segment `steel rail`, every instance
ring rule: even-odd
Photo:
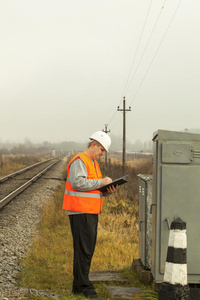
[[[46,172],[55,164],[60,160],[58,158],[58,160],[54,162],[43,170],[36,175],[25,183],[15,190],[9,194],[1,200],[0,201],[0,209],[6,205],[15,197],[23,191],[34,182]]]
[[[5,176],[0,178],[0,183],[1,183],[17,175],[27,171],[28,170],[35,167],[35,166],[40,165],[54,159],[56,159],[61,156],[56,156],[58,157],[54,157],[41,162],[36,163],[25,168],[19,170],[15,172],[9,174]]]

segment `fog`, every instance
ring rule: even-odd
[[[105,129],[105,123],[113,136],[120,138],[122,134],[122,113],[117,110],[117,106],[122,107],[123,96],[126,100],[126,107],[131,106],[131,111],[126,113],[127,142],[134,144],[138,139],[143,142],[151,140],[155,131],[162,129],[180,131],[200,128],[199,122],[200,96],[199,82],[200,76],[200,2],[196,0],[187,1],[181,0],[156,1],[122,0],[51,0],[1,0],[0,5],[0,35],[1,39],[0,72],[0,143],[24,142],[27,138],[34,143],[44,142],[59,143],[67,141],[85,142],[94,131]]]

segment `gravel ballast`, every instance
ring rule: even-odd
[[[18,196],[8,205],[0,211],[0,299],[23,299],[28,294],[40,295],[45,297],[58,298],[58,295],[18,287],[17,279],[17,275],[21,269],[19,262],[20,259],[27,254],[29,248],[34,238],[38,233],[39,221],[40,221],[44,204],[51,200],[57,187],[62,181],[64,182],[63,172],[64,166],[66,163],[66,157],[58,163],[42,177],[28,188],[24,192]]]

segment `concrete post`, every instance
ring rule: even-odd
[[[159,300],[189,300],[189,287],[187,283],[187,266],[186,251],[187,247],[186,228],[186,223],[179,218],[177,218],[172,222],[170,230],[169,237],[167,256],[165,267],[164,277],[159,294]]]

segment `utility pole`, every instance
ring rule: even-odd
[[[105,124],[105,129],[102,129],[102,131],[106,133],[110,132],[111,131],[107,129],[108,125],[109,124]],[[107,150],[105,153],[105,162],[107,166]]]
[[[123,167],[125,167],[125,163],[126,147],[126,113],[127,111],[131,111],[131,107],[129,105],[129,109],[126,109],[125,97],[123,97],[123,107],[121,110],[118,105],[117,110],[118,111],[122,111],[123,113]]]

